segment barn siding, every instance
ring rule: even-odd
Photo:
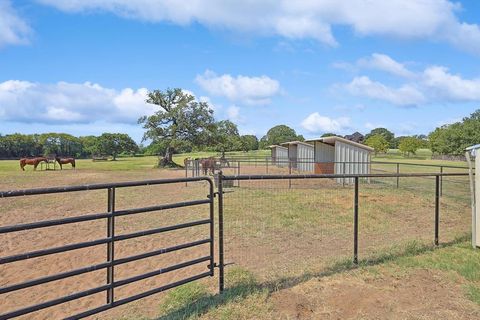
[[[335,162],[337,162],[335,169],[336,169],[335,173],[343,174],[343,163],[346,162],[345,169],[345,174],[366,174],[370,173],[370,166],[359,162],[369,162],[370,157],[370,153],[369,151],[359,147],[339,141],[335,142]],[[350,178],[345,180],[346,183],[353,183],[355,179]],[[343,179],[338,177],[337,182],[342,183]]]
[[[283,167],[287,167],[288,165],[288,149],[284,147],[278,146],[276,146],[272,148],[272,158],[274,162],[277,166]]]
[[[314,168],[314,163],[313,165],[314,157],[314,149],[313,145],[309,145],[299,144],[297,146],[297,158],[299,162],[297,165],[297,169],[300,171],[304,171],[313,172]]]

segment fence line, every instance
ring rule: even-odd
[[[266,183],[273,183],[276,181],[287,181],[297,180],[301,181],[310,180],[321,180],[341,178],[351,178],[354,180],[353,189],[353,207],[352,218],[353,222],[352,239],[352,259],[353,263],[358,264],[360,258],[359,245],[359,226],[362,220],[362,213],[359,207],[360,179],[367,181],[371,178],[388,178],[393,179],[404,178],[406,179],[430,177],[435,179],[435,190],[431,201],[434,203],[431,215],[434,221],[431,237],[432,244],[436,246],[440,245],[440,218],[441,178],[446,177],[468,177],[468,173],[402,173],[398,174],[394,173],[388,174],[347,174],[343,175],[333,174],[324,174],[320,175],[310,174],[294,174],[290,175],[282,174],[246,175],[223,175],[220,171],[219,176],[218,189],[221,217],[219,217],[219,222],[222,232],[220,254],[221,258],[225,255],[223,247],[223,243],[225,240],[223,236],[224,229],[224,203],[225,191],[224,184],[228,181],[243,181],[247,182],[262,181]],[[259,194],[259,199],[247,198],[242,192],[234,205],[237,211],[239,207],[238,201],[246,201],[249,203],[256,203],[264,201],[276,201]],[[219,285],[222,291],[224,287],[224,263],[222,259],[219,266],[221,278],[219,278]],[[267,212],[255,212],[255,216],[261,216]],[[233,196],[237,192],[233,188],[232,192]],[[226,233],[228,238],[229,231],[227,229]],[[271,210],[275,210],[272,206]],[[244,223],[240,222],[241,226]]]

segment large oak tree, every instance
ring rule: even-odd
[[[176,147],[188,141],[194,145],[199,146],[208,144],[215,126],[213,112],[208,103],[196,101],[194,97],[178,88],[163,91],[157,90],[149,92],[146,102],[152,104],[156,105],[160,108],[153,115],[140,117],[139,122],[146,131],[142,139],[164,144],[166,146],[164,157],[160,159],[159,166],[175,166],[172,157]]]

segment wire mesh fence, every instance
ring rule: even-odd
[[[284,175],[280,176],[266,175],[247,175],[223,177],[222,182],[235,182],[224,189],[224,223],[225,263],[247,269],[263,280],[271,283],[280,282],[307,274],[320,273],[335,261],[352,261],[355,247],[360,260],[369,261],[393,254],[412,246],[416,247],[434,244],[437,236],[442,244],[469,234],[471,214],[468,176],[462,172],[449,172],[443,174],[433,173],[377,174],[345,177],[358,180],[357,194],[355,184],[341,183],[344,176],[332,175]],[[358,232],[355,239],[355,212],[357,212]],[[228,276],[225,283],[228,288]]]

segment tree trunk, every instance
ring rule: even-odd
[[[161,167],[178,167],[178,166],[173,160],[173,156],[174,148],[170,146],[168,147],[167,148],[164,157],[161,157],[159,160],[158,166]]]

